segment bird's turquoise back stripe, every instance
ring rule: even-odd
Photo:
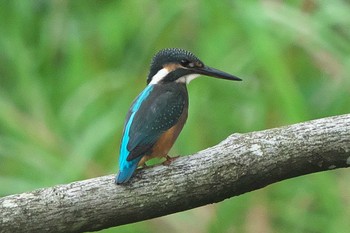
[[[119,165],[119,169],[122,170],[126,169],[131,167],[135,162],[138,163],[139,159],[138,160],[134,160],[129,162],[126,160],[130,152],[128,151],[127,146],[129,142],[129,133],[131,125],[133,121],[133,119],[136,113],[140,107],[142,103],[147,97],[152,90],[154,86],[155,85],[148,85],[140,94],[137,98],[131,109],[132,113],[126,124],[124,134],[122,140],[120,151]]]

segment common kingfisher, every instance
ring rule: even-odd
[[[201,75],[230,80],[241,81],[241,79],[237,77],[216,69],[207,66],[191,52],[177,48],[169,48],[159,51],[153,58],[147,80],[147,86],[136,98],[133,102],[127,114],[120,146],[119,172],[115,179],[116,184],[122,184],[127,182],[132,176],[138,166],[143,166],[147,160],[156,157],[164,157],[168,160],[171,159],[168,154],[184,125],[187,119],[188,113],[188,93],[186,85],[192,80]]]

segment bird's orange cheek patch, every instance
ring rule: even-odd
[[[166,64],[162,67],[165,69],[169,72],[171,72],[179,68],[180,67],[182,67],[178,64],[172,63],[168,63],[170,64]]]
[[[204,66],[203,63],[197,62],[195,64],[196,67],[202,68]]]

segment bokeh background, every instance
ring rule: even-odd
[[[216,144],[234,132],[250,132],[350,112],[350,1],[331,0],[261,1],[141,1],[137,0],[119,1],[70,1],[60,0],[12,1],[0,0],[0,196],[12,194],[117,172],[118,151],[124,119],[131,102],[145,86],[150,60],[157,50],[167,47],[180,47],[192,51],[207,64],[241,77],[244,82],[232,82],[204,77],[195,80],[189,85],[190,101],[189,119],[171,154],[187,155]],[[305,176],[278,183],[260,190],[229,199],[223,202],[156,219],[105,230],[100,232],[248,232],[311,232],[348,233],[350,228],[350,172],[344,169]]]

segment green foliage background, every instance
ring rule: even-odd
[[[202,77],[189,84],[190,100],[189,119],[171,154],[186,155],[216,144],[232,133],[253,131],[350,112],[350,5],[348,1],[333,0],[259,1],[122,1],[66,1],[62,0],[12,1],[1,0],[0,5],[0,196],[113,173],[117,171],[118,150],[124,119],[131,102],[144,87],[150,60],[157,50],[167,47],[181,47],[194,52],[207,64],[241,77],[244,82],[231,82]],[[110,229],[101,232],[311,232],[350,232],[350,176],[347,169],[306,176],[290,180],[213,205],[148,221]]]

